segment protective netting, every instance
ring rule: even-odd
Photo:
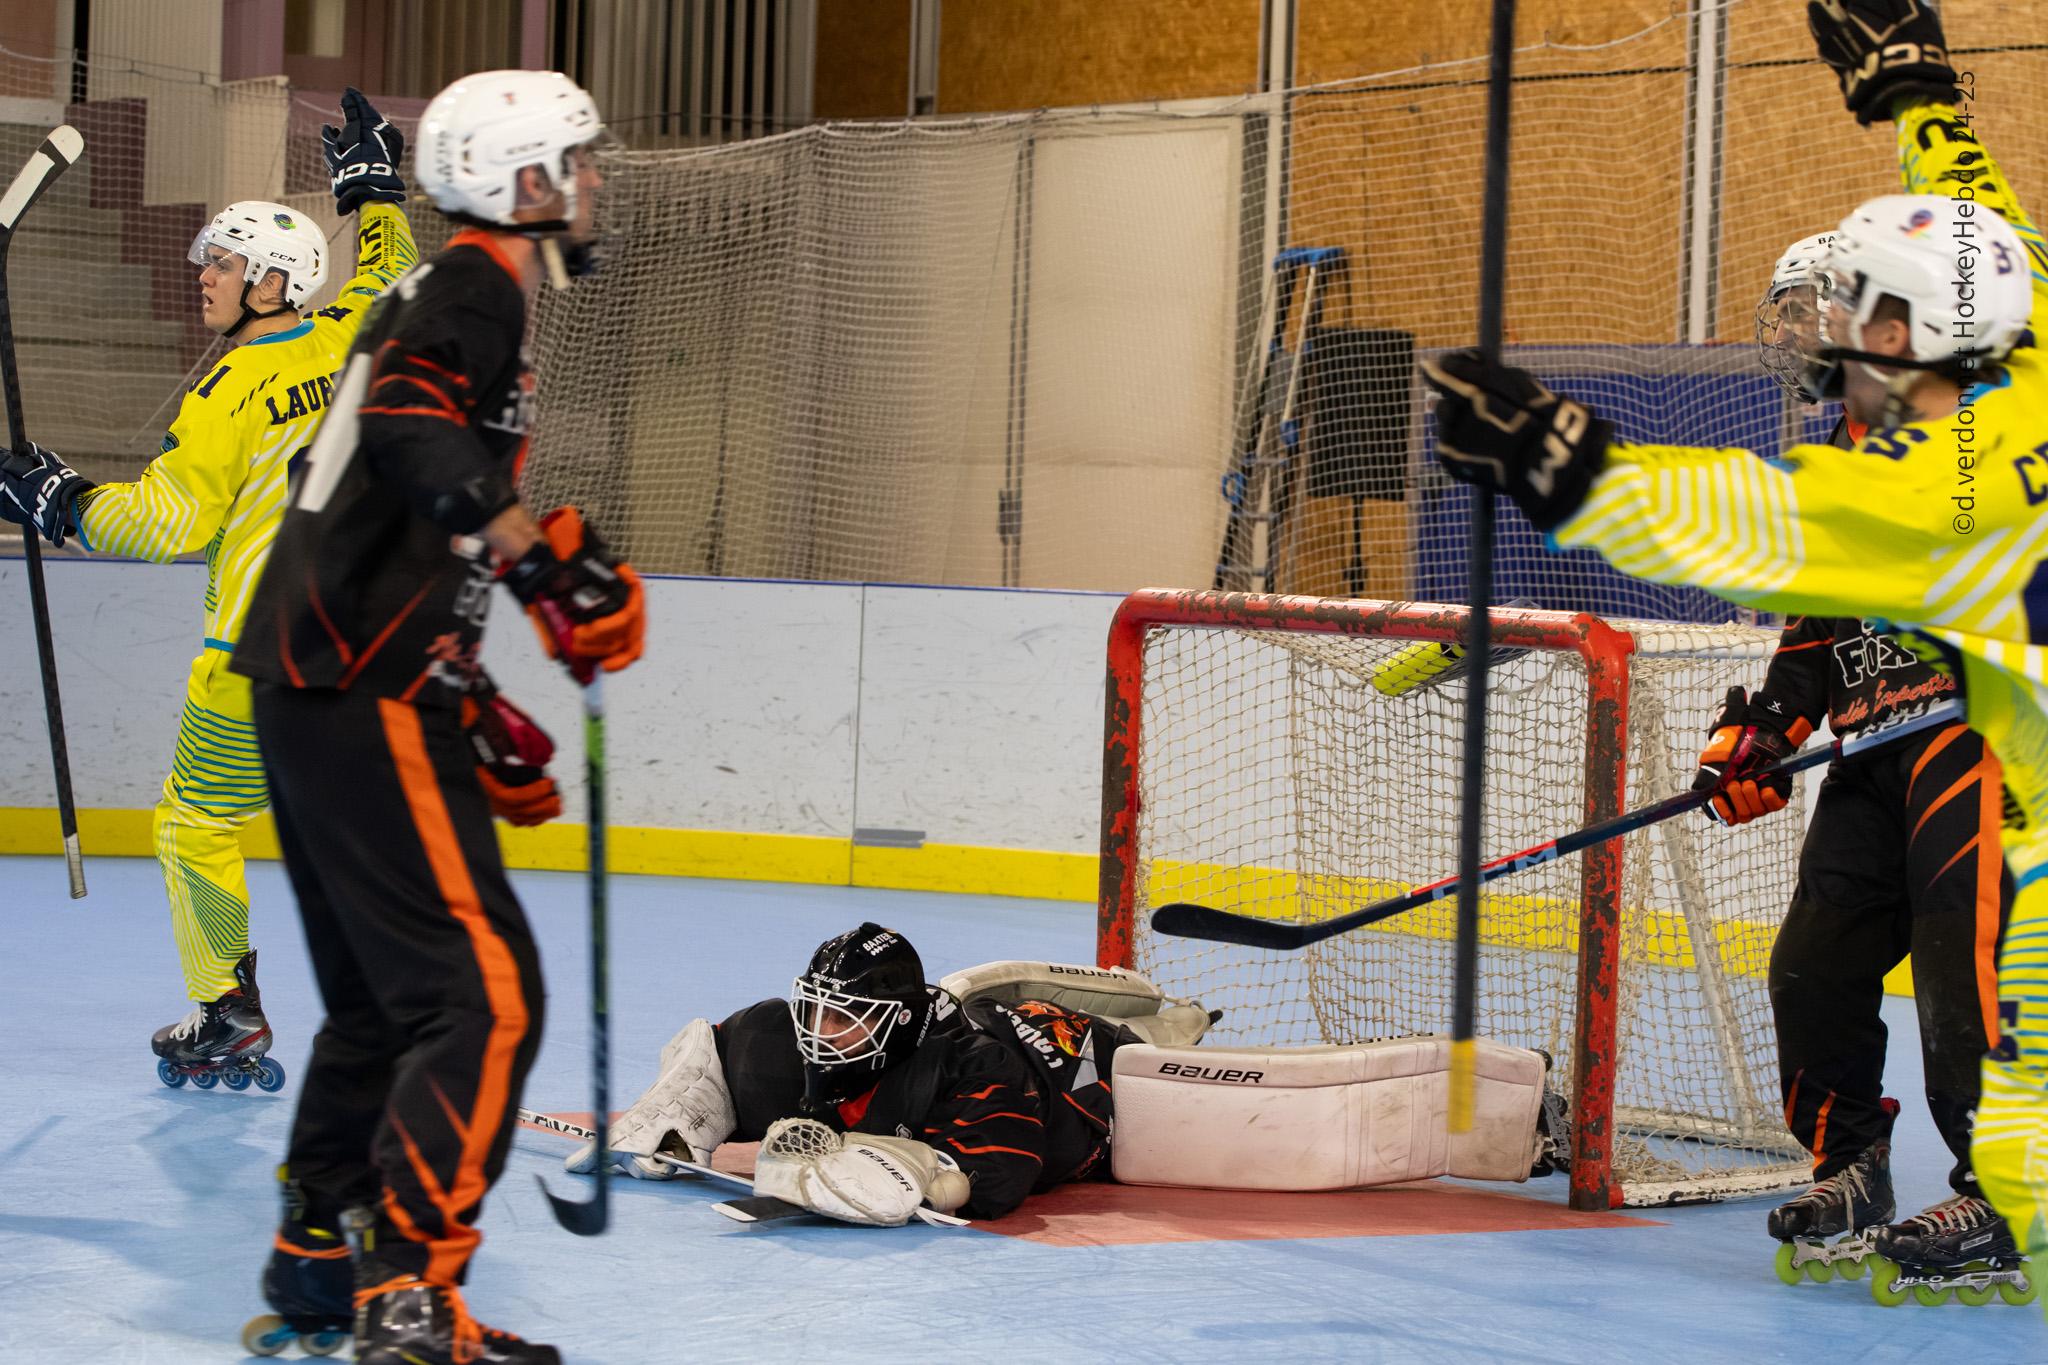
[[[997,118],[827,124],[736,145],[611,154],[602,204],[612,252],[603,276],[538,302],[534,343],[543,394],[530,473],[535,502],[576,501],[647,570],[704,574],[1079,588],[1225,583],[1320,594],[1462,600],[1467,501],[1435,472],[1415,358],[1475,336],[1485,65],[1472,59],[1246,99],[1150,109],[1073,109]],[[1890,129],[1857,129],[1794,21],[1744,2],[1728,7],[1720,80],[1701,84],[1683,13],[1597,50],[1536,46],[1518,54],[1506,317],[1510,357],[1599,407],[1625,437],[1777,448],[1826,420],[1790,405],[1754,364],[1751,311],[1778,251],[1897,182]],[[352,254],[327,201],[316,130],[332,112],[274,80],[224,84],[164,68],[94,59],[75,102],[71,59],[0,54],[0,155],[14,165],[58,117],[86,133],[87,158],[31,216],[14,253],[15,310],[32,432],[97,478],[132,476],[153,451],[184,387],[218,344],[200,327],[185,249],[198,225],[233,197],[279,198],[329,227],[339,280]],[[1516,511],[1502,511],[1499,596],[1635,618],[1727,620],[1729,608],[1703,594],[1624,581],[1584,554],[1548,555]],[[1952,44],[1971,68],[1982,130],[2022,193],[2048,173],[2048,124],[2028,117],[2027,95],[2048,78],[2048,53],[1958,13]],[[429,252],[448,228],[418,203],[412,221]],[[1693,168],[1709,163],[1706,215],[1692,213]],[[1687,134],[1709,87],[1708,142]]]
[[[1455,872],[1464,684],[1453,682],[1386,697],[1371,680],[1401,650],[1438,648],[1368,635],[1154,626],[1144,636],[1134,850],[1133,964],[1169,992],[1224,1012],[1211,1037],[1242,1044],[1308,1046],[1449,1029],[1456,901],[1448,899],[1291,954],[1153,936],[1149,909],[1172,900],[1307,922],[1331,917]],[[1791,810],[1730,831],[1689,815],[1628,835],[1623,844],[1613,1074],[1615,1175],[1630,1203],[1781,1186],[1806,1177],[1806,1157],[1787,1131],[1777,1101],[1774,1036],[1764,970],[1795,881],[1803,814],[1796,787]],[[1589,671],[1561,633],[1558,644],[1497,663],[1490,692],[1483,857],[1530,847],[1586,820]],[[1585,894],[1578,855],[1498,880],[1483,894],[1477,1028],[1483,1037],[1549,1052],[1575,1102],[1574,1031],[1585,1001],[1577,954]],[[1759,629],[1614,623],[1629,634],[1625,809],[1689,787],[1699,746],[1729,686],[1760,684],[1775,635]]]

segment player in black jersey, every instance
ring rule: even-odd
[[[513,492],[531,412],[534,382],[523,348],[529,303],[545,273],[560,279],[591,240],[596,174],[589,145],[603,130],[591,97],[558,73],[507,70],[463,78],[437,96],[420,120],[416,176],[439,210],[464,225],[442,252],[402,277],[369,318],[340,378],[328,419],[293,481],[290,503],[233,663],[255,681],[255,718],[284,853],[325,1005],[290,1142],[288,1212],[264,1285],[279,1312],[306,1318],[345,1267],[332,1235],[345,1209],[375,1206],[356,1261],[355,1324],[359,1360],[556,1362],[558,1352],[475,1324],[457,1291],[480,1236],[473,1224],[505,1158],[521,1089],[539,1043],[543,998],[537,950],[501,862],[491,814],[545,816],[554,803],[507,798],[517,752],[544,746],[520,715],[482,685],[476,659],[493,584],[502,579],[532,614],[546,648],[579,675],[623,668],[640,654],[644,612],[638,579],[566,508],[535,522]],[[515,781],[530,798],[545,779],[531,765]]]
[[[1959,723],[1833,763],[1822,783],[1804,843],[1793,900],[1774,945],[1769,974],[1787,1124],[1813,1156],[1816,1188],[1771,1213],[1770,1232],[1784,1242],[1779,1265],[1788,1280],[1884,1248],[1883,1232],[1896,1213],[1887,1170],[1895,1104],[1881,1095],[1887,1033],[1879,1014],[1885,976],[1910,953],[1929,1108],[1955,1159],[1949,1178],[1958,1199],[1983,1200],[1968,1155],[1984,1054],[1997,1040],[1996,948],[2015,892],[2001,852],[2001,766],[1976,733]],[[1757,781],[1752,774],[1801,746],[1825,716],[1837,736],[1905,717],[1956,694],[1956,679],[1919,656],[1908,639],[1855,618],[1795,617],[1786,623],[1762,688],[1751,696],[1733,688],[1701,758],[1694,789],[1716,789],[1706,813],[1731,826],[1786,806],[1789,780]],[[1758,310],[1758,344],[1765,367],[1797,401],[1822,402],[1807,385],[1805,362],[1818,342],[1813,326],[1816,267],[1832,238],[1825,233],[1789,247]],[[1843,412],[1831,440],[1854,449],[1867,433]],[[1852,1235],[1826,1247],[1821,1241],[1845,1231]],[[1859,1217],[1834,1217],[1854,1204]]]

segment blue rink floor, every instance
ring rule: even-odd
[[[532,1177],[579,1197],[587,1186],[559,1171],[565,1141],[521,1129],[504,1179],[489,1198],[469,1300],[483,1319],[559,1345],[574,1362],[1021,1360],[1510,1362],[1813,1361],[2048,1362],[2048,1334],[2039,1307],[1877,1307],[1863,1282],[1784,1286],[1773,1277],[1764,1200],[1643,1212],[1648,1223],[1538,1231],[1189,1241],[1134,1245],[1052,1245],[983,1231],[802,1225],[747,1229],[711,1212],[712,1188],[618,1182],[610,1233],[581,1241],[556,1228]],[[0,1361],[212,1362],[241,1360],[239,1327],[262,1308],[255,1282],[277,1213],[273,1180],[318,1011],[289,896],[276,863],[251,867],[263,993],[290,1079],[280,1095],[167,1089],[156,1081],[147,1037],[186,1009],[153,862],[93,859],[90,900],[68,902],[56,859],[1,858],[0,979],[8,1040],[0,1123]],[[686,1019],[783,992],[818,940],[869,917],[908,932],[933,973],[1000,957],[1092,960],[1092,910],[1069,904],[846,889],[614,878],[614,1094],[621,1109],[649,1081],[660,1046]],[[525,1098],[538,1111],[588,1108],[583,879],[540,872],[516,878],[542,940],[551,986],[547,1036]],[[1942,1198],[1946,1155],[1923,1111],[1911,1008],[1891,1000],[1891,1089],[1906,1102],[1894,1166],[1902,1210]],[[1511,1188],[1513,1194],[1561,1204],[1562,1176]]]

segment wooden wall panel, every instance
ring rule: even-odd
[[[1672,28],[1604,59],[1602,72],[1580,54],[1571,63],[1582,75],[1557,80],[1557,61],[1531,60],[1515,92],[1506,326],[1511,343],[1608,343],[1676,340],[1681,199],[1683,75],[1671,69],[1683,52],[1683,32]],[[1483,167],[1484,71],[1477,65],[1373,86],[1301,97],[1295,102],[1289,244],[1345,246],[1353,264],[1348,292],[1333,300],[1333,324],[1411,329],[1422,346],[1465,343],[1474,337]]]
[[[1257,85],[1260,0],[970,0],[945,6],[940,31],[938,109],[947,114],[994,112],[1052,106],[1105,104],[1237,94]]]
[[[813,114],[820,119],[904,117],[908,108],[910,32],[910,0],[818,0]]]
[[[1300,0],[1297,40],[1297,83],[1311,84],[1483,56],[1488,51],[1491,4],[1483,0]],[[1578,45],[1605,43],[1633,35],[1683,10],[1682,0],[1521,0],[1517,15],[1517,45],[1544,42]]]

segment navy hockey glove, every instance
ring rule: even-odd
[[[405,146],[404,134],[388,123],[359,91],[350,86],[342,95],[341,106],[344,122],[340,129],[323,125],[321,137],[338,211],[345,216],[372,202],[404,204],[407,192],[399,172]]]
[[[1604,463],[1612,426],[1576,401],[1553,394],[1526,371],[1483,358],[1475,348],[1450,351],[1421,364],[1426,382],[1440,395],[1435,407],[1440,461],[1453,478],[1510,495],[1539,530],[1549,532],[1577,512]]]
[[[1731,827],[1784,808],[1789,799],[1792,779],[1783,773],[1759,778],[1756,774],[1796,752],[1812,733],[1813,725],[1805,718],[1792,716],[1775,700],[1762,693],[1750,696],[1740,686],[1729,688],[1722,711],[1701,754],[1692,790],[1714,792],[1703,812],[1715,822]]]
[[[1954,103],[1961,99],[1938,13],[1928,0],[1811,0],[1807,7],[1808,23],[1821,59],[1834,71],[1847,107],[1863,126],[1892,119],[1894,103],[1901,97],[1918,97]]]
[[[80,500],[97,486],[68,467],[53,453],[31,442],[18,449],[0,449],[0,516],[19,525],[32,526],[54,546],[59,547],[76,531]]]

